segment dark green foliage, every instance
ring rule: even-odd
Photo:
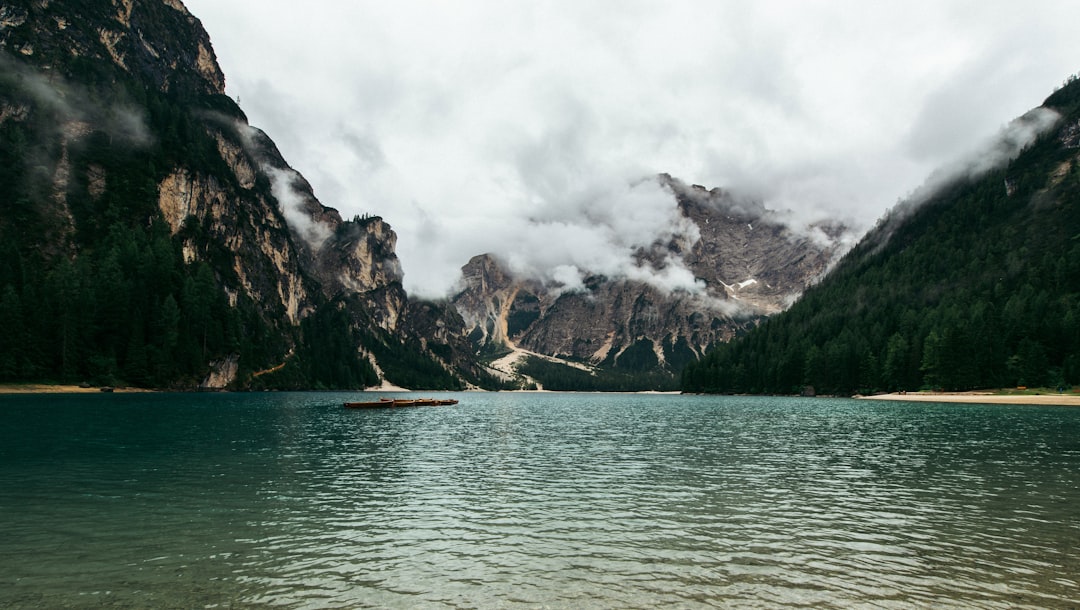
[[[185,266],[167,232],[145,231],[137,227],[115,225],[94,249],[87,249],[74,261],[64,260],[47,269],[36,266],[20,286],[8,282],[0,293],[0,321],[8,330],[0,341],[0,381],[22,380],[127,384],[146,387],[192,386],[207,374],[207,362],[234,353],[252,352],[238,341],[244,325],[237,319],[242,309],[229,306],[209,267],[203,263]]]
[[[518,372],[536,380],[547,390],[558,391],[606,391],[610,392],[655,391],[673,391],[678,389],[678,382],[675,377],[661,370],[654,369],[647,371],[633,372],[611,368],[602,368],[589,371],[531,356],[518,368]]]
[[[654,350],[652,340],[642,338],[624,350],[615,357],[615,364],[619,369],[630,372],[644,372],[659,369],[660,363]]]
[[[1074,74],[1068,77],[1062,87],[1049,96],[1043,105],[1056,109],[1073,107],[1080,103],[1080,87],[1075,86],[1079,76]]]
[[[369,360],[357,350],[361,335],[351,326],[349,316],[342,303],[334,303],[320,309],[302,321],[300,339],[294,355],[281,365],[255,374],[250,386],[255,389],[300,390],[361,389],[377,385],[379,381],[377,373]]]
[[[444,366],[426,354],[419,344],[404,342],[384,334],[361,333],[361,344],[372,352],[379,364],[387,380],[399,386],[417,390],[465,390],[462,381]]]
[[[1021,385],[1036,386],[1080,383],[1077,367],[1080,342],[1080,175],[1075,157],[1078,150],[1063,146],[1057,131],[1042,136],[1007,167],[973,180],[958,179],[901,220],[898,212],[878,225],[820,284],[808,290],[790,310],[772,318],[742,338],[717,349],[683,371],[683,390],[692,392],[796,393],[808,384],[819,393],[844,394],[929,388],[954,390]],[[1074,81],[1047,100],[1065,115],[1060,125],[1075,126],[1080,118],[1080,83]]]
[[[239,144],[235,123],[246,121],[236,102],[220,92],[223,85],[212,61],[209,40],[197,21],[168,3],[140,2],[118,8],[111,4],[56,0],[44,3],[13,3],[0,34],[0,278],[0,381],[56,381],[180,388],[198,386],[216,362],[235,362],[239,369],[236,387],[273,388],[360,388],[379,382],[364,348],[377,356],[391,382],[418,388],[460,389],[464,382],[440,364],[454,356],[451,346],[408,341],[356,329],[377,326],[364,318],[363,305],[325,302],[308,270],[298,269],[310,299],[297,326],[280,302],[254,303],[250,294],[274,294],[276,271],[253,260],[244,278],[234,267],[237,256],[222,231],[289,242],[282,218],[253,217],[251,202],[274,200],[268,176],[260,172],[242,185],[219,148],[219,137]],[[214,185],[230,207],[227,222],[189,217],[174,236],[159,208],[159,184],[177,171]],[[390,243],[376,244],[376,257],[393,255]],[[499,382],[480,377],[467,382],[491,387]],[[276,155],[272,142],[257,144]],[[131,26],[107,43],[107,35]],[[365,215],[358,225],[379,220]]]
[[[526,293],[521,293],[516,298],[511,308],[507,317],[507,336],[514,337],[527,329],[540,317],[540,308],[539,299],[534,295]]]
[[[18,111],[0,125],[0,315],[8,329],[0,343],[0,380],[82,382],[160,387],[194,387],[208,374],[208,363],[235,354],[249,371],[285,353],[293,338],[268,331],[269,324],[256,313],[256,305],[239,296],[234,307],[227,301],[218,272],[207,263],[185,264],[178,249],[184,235],[171,237],[158,209],[158,185],[170,169],[179,166],[230,176],[202,119],[208,109],[236,115],[239,110],[224,96],[189,91],[166,93],[145,87],[111,63],[84,57],[72,58],[64,51],[61,74],[44,74],[0,52],[0,103]],[[57,175],[67,175],[66,190],[56,193]],[[74,137],[63,131],[65,125],[89,130]],[[51,52],[45,41],[38,41],[43,53]]]
[[[666,364],[671,370],[680,372],[689,364],[697,361],[698,355],[694,352],[686,338],[680,336],[676,341],[672,342],[670,335],[665,341],[663,345],[665,360]]]
[[[357,348],[360,343],[359,333],[350,326],[349,317],[343,308],[331,305],[321,308],[302,322],[301,327],[302,342],[297,354],[305,379],[305,387],[314,387],[318,389],[360,389],[379,384],[379,379],[369,360],[358,353]]]

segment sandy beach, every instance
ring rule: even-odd
[[[101,393],[101,387],[83,387],[76,385],[29,384],[0,384],[0,394],[27,394],[48,393],[52,394],[71,393]],[[114,391],[118,393],[135,392],[147,392],[152,390],[132,388],[115,388]]]
[[[1080,406],[1080,394],[1075,393],[1015,394],[984,391],[974,391],[972,392],[922,392],[896,393],[868,396],[859,396],[860,399],[922,402],[974,403],[983,404],[1012,404]]]
[[[1080,406],[1080,394],[1075,391],[1061,393],[1049,392],[1041,394],[1013,393],[986,391],[972,391],[968,392],[922,392],[894,393],[866,396],[856,396],[857,399],[871,400],[989,404],[1015,404],[1040,405]],[[33,384],[0,384],[0,394],[90,394],[102,392],[99,387],[81,387],[77,385]],[[114,388],[116,393],[141,392],[152,392],[153,390],[134,388]],[[392,386],[374,388],[366,391],[393,391],[408,392],[409,390]],[[664,392],[644,392],[661,394]]]

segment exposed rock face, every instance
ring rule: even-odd
[[[241,293],[268,308],[271,315],[284,317],[293,325],[315,308],[313,289],[303,270],[303,253],[296,245],[274,201],[262,194],[236,189],[229,180],[179,167],[166,177],[158,186],[158,205],[173,234],[182,238],[184,256],[187,262],[229,259],[227,285],[232,294]],[[237,183],[250,171],[250,162],[237,156],[229,166]]]
[[[187,94],[224,94],[225,80],[207,35],[200,22],[177,0],[102,0],[99,6],[71,0],[41,0],[36,2],[10,2],[0,7],[0,42],[5,48],[25,56],[34,56],[57,67],[66,64],[65,58],[78,58],[84,61],[105,61],[117,65],[133,77],[161,91],[175,91]],[[33,26],[33,36],[24,36],[16,29],[29,23]]]
[[[847,249],[853,236],[847,234],[847,228],[840,224],[797,227],[784,214],[767,209],[759,202],[739,200],[721,189],[708,190],[696,185],[689,187],[669,177],[662,177],[677,197],[681,211],[697,225],[701,237],[682,258],[697,277],[705,281],[711,294],[724,295],[767,315],[784,310],[799,296],[809,283],[820,277]]]
[[[617,365],[619,355],[640,339],[651,341],[659,361],[675,369],[703,354],[704,349],[716,342],[728,340],[739,329],[751,323],[752,315],[731,315],[734,310],[726,299],[716,299],[705,294],[667,293],[645,283],[626,280],[611,280],[595,276],[586,279],[587,291],[561,293],[547,289],[538,282],[516,279],[489,254],[472,258],[463,269],[465,287],[453,300],[467,326],[472,340],[479,345],[499,345],[519,348],[554,357]]]
[[[0,126],[12,122],[37,139],[24,157],[28,172],[39,172],[46,190],[34,213],[48,221],[41,245],[46,262],[78,257],[83,233],[104,225],[84,201],[116,206],[114,187],[137,179],[140,189],[138,211],[129,221],[148,228],[164,221],[186,264],[210,266],[214,280],[232,306],[256,310],[267,333],[284,337],[262,363],[245,362],[234,354],[208,354],[203,387],[242,386],[244,370],[279,370],[297,351],[291,342],[302,338],[301,323],[323,307],[348,308],[353,327],[341,329],[341,335],[378,341],[384,353],[408,361],[401,353],[419,345],[417,359],[434,358],[450,369],[469,367],[461,319],[448,307],[410,303],[401,285],[402,269],[395,252],[396,235],[380,217],[344,221],[337,211],[320,203],[306,180],[289,166],[269,136],[249,125],[241,109],[224,94],[225,81],[206,32],[179,0],[105,0],[93,4],[68,0],[39,0],[0,4]],[[113,164],[98,162],[93,149],[111,159],[137,151],[153,161]],[[0,216],[0,233],[19,230]],[[366,346],[356,345],[353,353],[368,354]]]
[[[396,235],[387,223],[377,216],[361,220],[338,223],[332,235],[324,242],[320,251],[313,261],[314,269],[321,281],[324,293],[330,297],[346,294],[363,294],[366,306],[373,314],[373,321],[383,330],[394,332],[398,330],[400,319],[405,311],[407,298],[401,285],[403,274],[400,262],[395,253]]]
[[[404,293],[394,231],[379,217],[343,220],[337,210],[323,205],[266,134],[250,126],[242,111],[224,92],[224,79],[206,32],[179,0],[35,0],[0,4],[0,136],[30,133],[37,140],[12,157],[25,168],[26,200],[9,202],[34,219],[42,234],[36,245],[43,268],[80,257],[80,248],[93,248],[95,231],[107,232],[118,227],[160,233],[188,266],[177,275],[196,275],[244,318],[228,323],[259,329],[261,343],[245,355],[201,352],[200,369],[189,386],[240,387],[258,375],[310,375],[287,368],[292,357],[318,358],[310,336],[320,332],[317,348],[346,335],[352,341],[332,357],[385,359],[374,367],[423,381],[439,375],[468,384],[484,383],[485,371],[475,361],[476,349],[518,346],[542,354],[615,365],[628,348],[649,344],[661,364],[674,371],[761,316],[782,310],[838,253],[834,231],[793,231],[780,215],[713,190],[686,186],[667,176],[659,178],[679,202],[686,230],[636,253],[644,268],[660,269],[676,258],[702,283],[696,292],[667,292],[647,283],[597,276],[586,278],[584,291],[568,292],[510,275],[492,256],[475,257],[465,268],[465,289],[450,303],[411,302]],[[140,369],[127,363],[147,356],[125,344],[115,349],[115,371]],[[22,229],[13,215],[0,215],[0,235],[11,235]],[[164,288],[174,302],[195,310],[180,289]],[[133,334],[137,348],[163,341]],[[332,320],[341,326],[310,328],[312,320]],[[139,327],[144,336],[162,324]],[[226,349],[242,349],[243,336]],[[145,307],[163,306],[163,297]]]
[[[242,121],[211,117],[206,126],[231,174],[224,183],[215,176],[198,176],[181,167],[159,186],[159,206],[175,234],[183,230],[185,223],[197,223],[204,229],[184,239],[184,254],[195,260],[224,254],[232,259],[231,268],[239,284],[231,288],[261,303],[273,303],[276,314],[283,314],[291,324],[297,324],[324,301],[346,297],[359,296],[368,320],[384,331],[396,334],[407,308],[407,297],[401,285],[403,274],[396,252],[396,233],[379,217],[344,221],[337,211],[321,204],[307,181],[290,167],[268,135]]]
[[[210,363],[210,372],[200,385],[200,389],[211,390],[224,390],[235,382],[238,374],[239,358],[236,354],[227,357],[221,360]]]
[[[520,294],[523,301],[517,305],[519,309],[538,312],[539,306],[536,293],[547,294],[543,287],[537,282],[517,280],[490,255],[479,255],[470,260],[462,269],[464,289],[454,297],[453,302],[468,328],[474,341],[480,344],[507,344],[512,340],[508,322]]]
[[[659,178],[673,193],[683,214],[697,226],[700,239],[678,236],[668,244],[654,244],[652,251],[641,251],[640,257],[653,263],[677,255],[705,286],[700,292],[666,291],[645,283],[619,278],[592,277],[585,280],[586,292],[561,292],[529,279],[516,278],[491,255],[476,256],[463,269],[463,289],[452,299],[476,344],[517,347],[549,356],[616,365],[622,352],[642,340],[650,341],[660,363],[674,370],[702,355],[713,344],[726,341],[760,317],[783,310],[843,251],[842,226],[828,231],[814,227],[799,233],[787,225],[783,216],[765,209],[761,204],[739,202],[721,190],[687,186],[665,175]]]

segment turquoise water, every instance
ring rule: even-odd
[[[850,400],[679,396],[469,393],[454,407],[353,411],[340,406],[362,394],[283,394],[0,396],[0,608],[196,608],[209,607],[346,608],[649,608],[653,607],[1068,608],[1080,603],[1080,408],[876,403]]]

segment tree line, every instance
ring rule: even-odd
[[[976,179],[957,179],[915,210],[898,210],[880,223],[819,285],[810,288],[790,310],[774,317],[731,343],[719,346],[683,371],[682,388],[688,392],[797,393],[810,385],[817,393],[844,394],[923,389],[961,390],[1018,386],[1066,386],[1080,383],[1080,172],[1075,149],[1064,146],[1060,131],[1045,134],[1005,168]],[[1078,83],[1072,83],[1049,99],[1066,110],[1062,125],[1077,124]]]

